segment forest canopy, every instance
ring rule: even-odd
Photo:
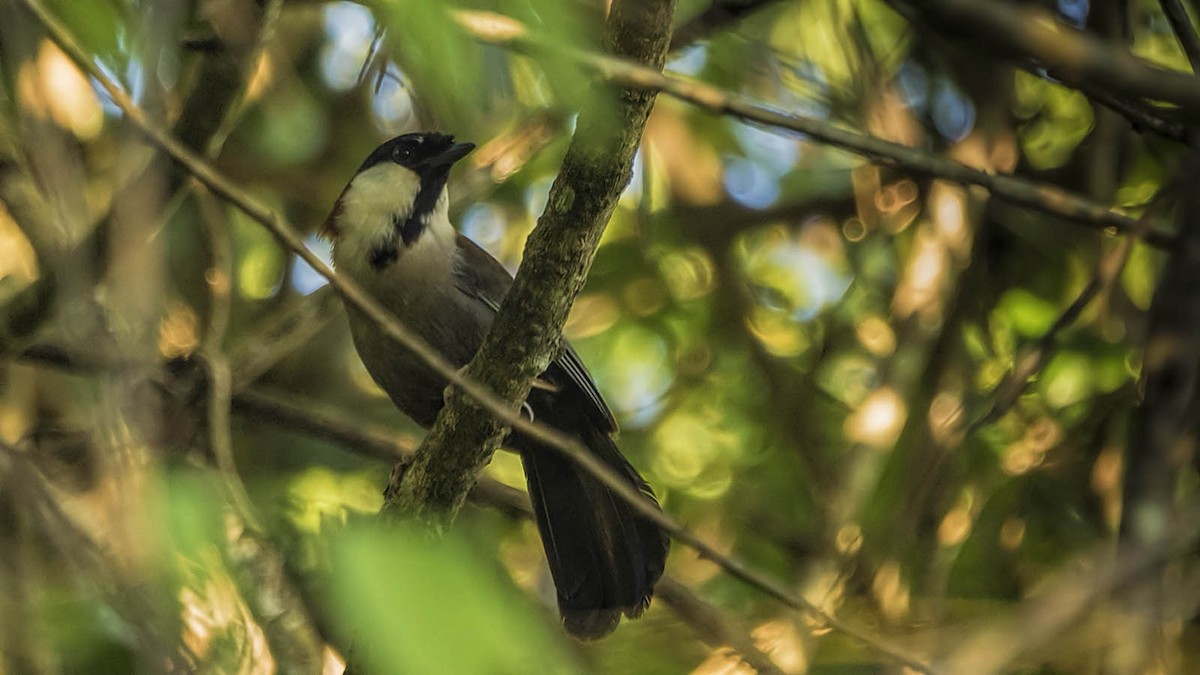
[[[1200,348],[1199,38],[1196,3],[1179,0],[444,0],[5,0],[0,13],[0,673],[123,672],[408,673],[1184,673],[1198,670],[1196,391]],[[426,432],[399,412],[362,365],[343,310],[377,302],[328,264],[331,244],[320,232],[363,159],[388,138],[416,131],[440,131],[477,146],[451,173],[449,215],[457,229],[513,272],[588,226],[563,220],[562,194],[611,201],[571,274],[530,284],[525,325],[508,326],[524,359],[495,360],[511,391],[475,363],[457,377],[499,397],[490,403],[464,388],[449,406],[501,426],[522,423],[519,405],[559,334],[531,330],[559,321],[621,427],[616,443],[654,490],[674,542],[650,609],[603,640],[580,643],[563,632],[519,457],[482,440],[483,474],[459,480],[470,501],[437,523],[384,517]],[[671,21],[624,42],[619,12],[655,12]],[[573,182],[575,161],[612,164],[612,182]],[[621,50],[653,38],[666,65]]]

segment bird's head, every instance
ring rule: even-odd
[[[456,143],[453,136],[437,133],[407,133],[383,143],[367,157],[342,193],[321,230],[321,234],[333,241],[335,248],[365,249],[373,267],[385,266],[396,259],[404,249],[417,245],[429,229],[448,227],[446,186],[451,166],[475,148],[472,143]]]

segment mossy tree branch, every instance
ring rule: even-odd
[[[485,341],[468,367],[473,379],[500,395],[515,409],[529,393],[531,381],[542,372],[559,352],[563,325],[590,268],[599,239],[632,172],[632,162],[656,93],[645,89],[617,89],[611,105],[594,107],[581,113],[574,138],[550,193],[547,207],[528,241],[523,263]],[[448,397],[447,404],[406,471],[392,474],[385,511],[406,514],[431,523],[444,523],[456,514],[508,427],[456,388]],[[674,0],[614,1],[608,18],[607,39],[609,52],[661,70],[669,47]]]

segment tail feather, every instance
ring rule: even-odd
[[[659,528],[585,470],[558,451],[535,444],[522,444],[521,455],[537,523],[555,584],[564,625],[570,633],[584,639],[600,638],[614,630],[622,614],[636,619],[648,605],[655,585],[663,572],[669,541]],[[584,424],[581,439],[598,458],[627,478],[633,487],[653,499],[652,489],[620,453],[608,434]]]

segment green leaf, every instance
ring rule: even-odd
[[[514,673],[573,673],[581,671],[565,648],[561,636],[540,617],[495,564],[491,553],[484,553],[454,533],[441,540],[418,528],[402,526],[384,531],[376,529],[346,530],[333,541],[333,569],[330,587],[334,589],[333,608],[339,626],[343,628],[370,667],[368,672],[477,674]]]
[[[1053,324],[1060,311],[1051,303],[1023,289],[1013,289],[1004,294],[996,309],[1018,333],[1026,337],[1040,337]]]

